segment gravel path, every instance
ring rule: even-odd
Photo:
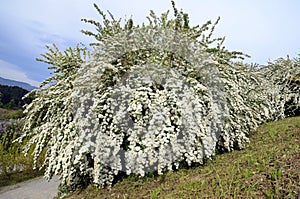
[[[54,176],[49,182],[44,179],[43,177],[39,177],[34,179],[13,185],[12,186],[0,187],[0,199],[50,199],[56,196],[58,191],[59,180],[57,176]]]

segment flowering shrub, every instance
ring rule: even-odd
[[[267,79],[271,82],[278,88],[280,93],[281,107],[282,108],[281,112],[286,116],[291,116],[300,115],[300,60],[298,56],[298,58],[290,59],[288,56],[287,59],[279,58],[274,63],[270,62],[265,68],[266,72],[265,73]]]
[[[82,31],[86,34],[94,36],[96,41],[92,59],[88,61],[88,50],[83,47],[70,48],[61,53],[57,47],[48,48],[50,52],[44,55],[44,61],[52,66],[55,71],[54,76],[44,82],[44,87],[29,94],[35,96],[31,104],[26,107],[25,133],[23,138],[30,137],[26,150],[32,148],[35,162],[45,148],[46,150],[45,164],[46,168],[45,177],[50,178],[55,174],[60,174],[61,184],[72,189],[80,184],[92,182],[99,186],[111,185],[116,176],[123,172],[127,174],[133,173],[142,176],[151,171],[157,171],[159,175],[168,170],[178,169],[181,164],[203,163],[204,159],[213,156],[216,150],[230,151],[236,149],[242,149],[248,141],[248,134],[264,121],[285,117],[279,86],[275,86],[266,77],[269,71],[256,66],[235,62],[235,58],[242,58],[246,56],[239,52],[230,52],[223,46],[224,38],[211,38],[216,24],[207,23],[202,26],[190,27],[187,14],[178,11],[173,4],[175,19],[168,19],[168,11],[157,17],[153,11],[148,18],[149,23],[135,26],[130,18],[124,26],[110,14],[111,20],[95,5],[103,19],[102,23],[91,20],[83,20],[96,26],[99,32]]]

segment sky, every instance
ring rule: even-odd
[[[26,82],[35,86],[51,75],[47,65],[35,60],[43,53],[47,52],[45,46],[54,43],[62,50],[81,42],[87,44],[95,40],[79,32],[83,29],[94,31],[94,27],[80,21],[83,18],[99,20],[99,16],[93,6],[94,2],[103,10],[109,10],[118,18],[132,18],[136,25],[145,22],[150,10],[154,10],[158,15],[167,10],[172,9],[170,0],[64,0],[12,0],[6,1],[2,0],[0,8],[0,77]],[[251,59],[245,59],[246,63],[257,63],[263,65],[282,57],[296,57],[300,52],[300,28],[299,24],[300,14],[300,0],[245,0],[241,1],[235,0],[175,0],[177,8],[182,8],[184,12],[189,13],[191,24],[200,26],[209,20],[215,21],[220,15],[221,19],[215,30],[215,37],[226,36],[225,45],[229,50],[238,50],[250,55]]]

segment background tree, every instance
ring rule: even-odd
[[[19,87],[15,86],[11,87],[12,86],[0,85],[0,90],[1,94],[0,98],[0,102],[2,105],[2,107],[12,109],[22,109],[23,106],[31,101],[30,99],[22,99],[24,95],[25,95],[29,92],[28,91]]]

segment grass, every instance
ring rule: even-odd
[[[215,156],[212,160],[208,160],[205,165],[187,169],[182,169],[159,176],[139,178],[134,176],[124,178],[110,188],[98,189],[91,185],[82,190],[78,190],[66,197],[70,199],[83,198],[89,199],[90,198],[161,198],[297,198],[300,188],[300,116],[279,121],[265,124],[259,127],[250,137],[251,143],[243,150],[236,151]]]
[[[44,172],[45,171],[39,171],[31,169],[28,169],[28,170],[20,172],[19,172],[10,173],[5,175],[0,175],[0,189],[1,191],[1,187],[12,185],[37,177],[42,176]]]
[[[0,120],[4,120],[15,119],[19,118],[23,116],[23,110],[19,109],[18,110],[8,109],[0,108]]]
[[[33,170],[33,159],[31,154],[25,157],[22,151],[22,143],[13,143],[14,139],[19,136],[22,131],[23,123],[15,118],[22,117],[22,110],[18,110],[4,109],[0,108],[0,122],[2,123],[0,126],[0,188],[4,186],[12,185],[30,179],[43,175],[43,171]],[[39,160],[38,165],[41,165],[43,160],[43,156]]]
[[[40,176],[42,176],[44,172],[44,169],[40,170],[36,169],[33,169],[33,159],[32,155],[29,155],[25,157],[24,154],[18,151],[13,152],[9,151],[5,153],[2,152],[0,147],[0,165],[2,170],[0,173],[0,189],[4,186],[14,185],[15,184],[21,182]],[[44,159],[42,157],[38,159],[38,166],[41,166]],[[17,168],[13,168],[17,166]],[[6,169],[3,168],[5,167]]]

